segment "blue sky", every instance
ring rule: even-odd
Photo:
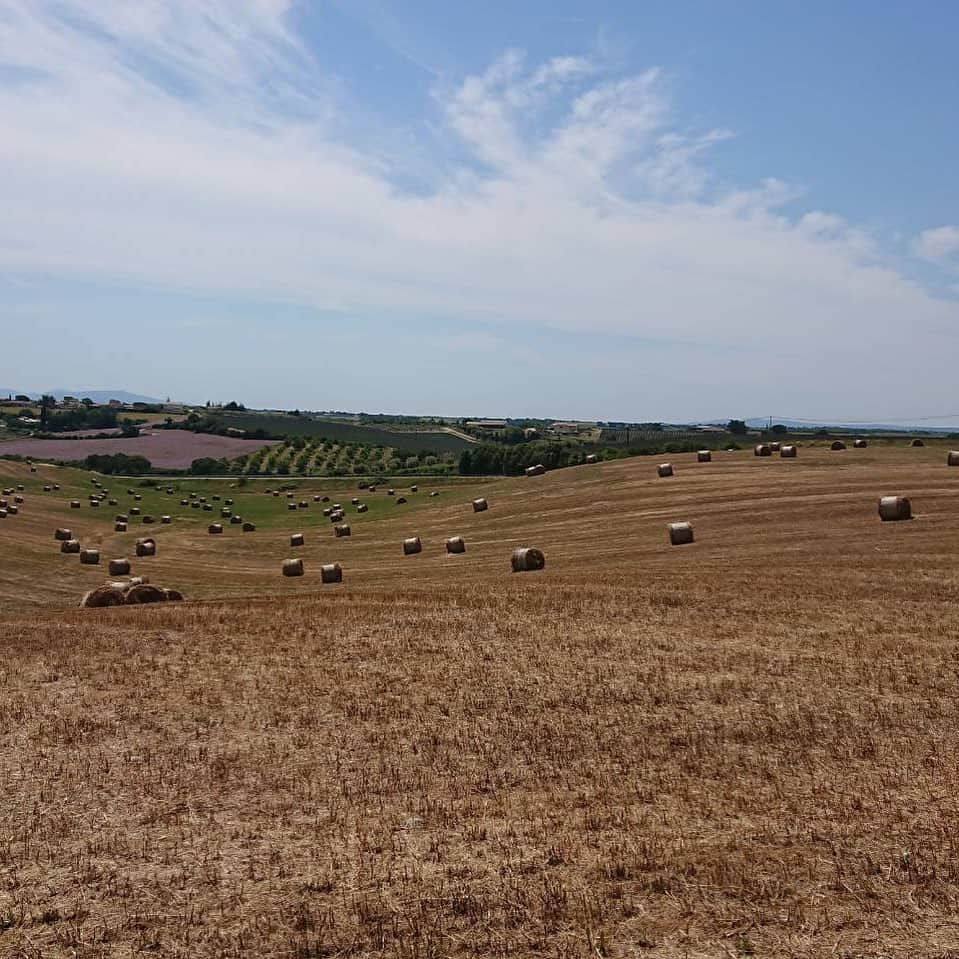
[[[871,420],[959,414],[953,383],[959,337],[959,194],[956,190],[959,8],[953,4],[606,2],[515,2],[212,0],[0,0],[0,318],[6,331],[0,385],[21,388],[123,388],[155,395],[287,407],[646,420],[765,415]]]

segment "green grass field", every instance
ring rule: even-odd
[[[240,534],[239,525],[231,529],[220,513],[228,498],[235,500],[231,511],[264,530],[293,525],[304,530],[333,526],[322,510],[337,502],[344,508],[347,524],[355,528],[388,517],[395,517],[447,503],[453,496],[468,502],[471,488],[483,482],[473,477],[466,482],[418,480],[419,492],[409,491],[417,480],[394,481],[395,496],[388,496],[388,485],[377,485],[376,491],[358,490],[356,479],[273,479],[251,480],[241,487],[231,479],[179,477],[158,480],[158,487],[146,486],[141,478],[113,477],[65,467],[55,469],[55,482],[61,487],[59,491],[43,492],[43,485],[50,482],[50,467],[43,467],[44,480],[32,473],[19,479],[27,498],[39,497],[63,503],[62,526],[80,525],[87,530],[91,524],[111,531],[116,514],[128,514],[129,522],[127,534],[118,534],[132,542],[141,535],[161,535],[170,527],[160,524],[160,516],[169,515],[175,528],[193,527],[204,528],[212,523],[223,522],[226,532]],[[97,479],[117,505],[90,506],[89,495],[98,489],[91,480]],[[192,492],[206,499],[212,510],[179,505]],[[281,484],[294,487],[292,500],[282,490],[277,498],[265,490],[277,490]],[[355,497],[368,506],[368,512],[359,514],[350,501]],[[289,510],[288,503],[309,502],[306,509]],[[331,497],[328,503],[312,501],[315,495]],[[81,501],[79,510],[68,507],[71,499]],[[143,524],[143,516],[153,516],[154,524]],[[130,515],[131,506],[140,508],[140,515]],[[395,502],[401,497],[408,499],[404,505]],[[436,498],[428,495],[433,490],[440,492]]]

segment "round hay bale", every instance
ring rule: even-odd
[[[357,487],[361,491],[369,489],[369,481],[359,481]]]
[[[211,500],[214,501],[220,501],[221,498],[219,494],[212,494],[211,496]]]
[[[223,534],[223,526],[220,524],[210,524],[208,527],[208,534],[213,535]]]
[[[126,592],[124,598],[125,605],[133,605],[155,603],[166,601],[165,591],[161,588],[147,583],[141,583],[136,585],[132,585]]]
[[[113,521],[120,523],[128,523],[128,516],[125,514],[116,514]]]
[[[170,525],[172,521],[171,516],[167,515],[161,515],[161,524],[166,525]]]
[[[853,444],[854,448],[859,449],[868,448],[868,442],[864,439],[859,438],[855,440]]]
[[[318,503],[321,502],[321,498],[319,494],[317,494],[312,497],[314,503]]]
[[[374,492],[378,489],[376,485],[371,485],[367,488],[369,492]]]
[[[286,498],[290,499],[294,498],[294,494],[291,490],[285,493],[286,497]]]
[[[127,532],[128,526],[127,522],[115,522],[114,527],[114,531],[119,533],[123,533]]]
[[[833,451],[842,451],[847,449],[846,444],[840,440],[836,440],[831,443],[830,449]]]
[[[303,533],[295,533],[290,535],[290,547],[301,547],[305,545],[305,539]]]
[[[132,488],[128,488],[127,491],[127,495],[131,496],[135,495],[135,490]],[[94,481],[95,486],[96,485],[100,485],[98,482]],[[196,494],[192,494],[190,495],[194,495]]]
[[[466,545],[464,540],[461,536],[457,536],[446,539],[446,552],[449,554],[461,554],[466,552]]]
[[[278,498],[280,494],[279,495],[279,491],[273,491],[272,495],[274,498]]]
[[[53,484],[53,489],[54,491],[58,491],[60,490],[60,486],[57,484]]]
[[[79,603],[79,608],[102,608],[123,605],[125,600],[123,590],[113,585],[105,585],[89,591],[82,597]]]
[[[288,506],[287,507],[288,511],[296,511],[297,507],[295,503],[291,502],[286,505]]]
[[[173,495],[175,490],[171,487],[167,487],[166,490],[166,494],[169,495]]]
[[[207,502],[207,498],[204,496],[200,496],[198,500],[201,504],[205,504]]]
[[[151,538],[138,538],[135,543],[135,552],[137,557],[151,557],[156,555],[156,542]]]
[[[396,491],[392,488],[388,488],[387,491],[387,495],[390,496],[394,496]]]
[[[773,453],[780,452],[781,450],[781,442],[770,442],[770,448]]]
[[[208,503],[201,503],[201,511],[213,512],[213,506]]]
[[[256,531],[256,527],[254,523],[247,521],[242,524],[242,530],[244,533],[248,532],[252,532]]]
[[[431,497],[436,497],[440,495],[439,491],[431,491],[429,495]]]
[[[232,510],[228,507],[225,506],[221,508],[221,518],[229,518],[232,514]]]
[[[772,455],[771,447],[767,444],[757,444],[754,448],[754,455],[760,457],[768,457]]]
[[[694,534],[692,525],[688,522],[676,522],[668,524],[669,536],[671,545],[682,545],[694,542]]]
[[[137,576],[131,578],[129,582],[125,588],[128,589],[134,586],[149,583],[149,578],[145,576]]]
[[[18,506],[12,504],[7,507],[6,511],[8,515],[13,516],[18,515],[19,511]]]
[[[117,506],[119,502],[115,499],[110,498],[108,502],[109,507],[110,506]]]
[[[298,504],[298,508],[301,509],[308,509],[310,504],[306,501],[300,501]]]
[[[324,583],[340,583],[343,579],[342,567],[337,563],[326,564],[321,567],[321,581]]]
[[[797,458],[797,447],[794,445],[783,445],[780,449],[780,458]]]
[[[419,490],[418,485],[412,485],[409,491],[412,493],[418,493]]]
[[[911,441],[910,446],[913,447],[924,447],[924,440],[916,438]]]
[[[48,485],[43,487],[43,491],[46,492],[51,492],[52,488]]]
[[[323,516],[325,517],[329,517],[331,516],[333,512],[332,508],[328,507],[323,509]]]
[[[703,463],[707,462],[711,462],[711,451],[707,450],[699,450],[697,453],[697,462]]]
[[[80,509],[81,505],[80,501],[76,500],[72,500],[70,503],[70,509]]]
[[[403,540],[403,549],[404,555],[411,555],[420,553],[422,550],[422,544],[419,537],[411,537]]]
[[[8,505],[8,500],[4,498],[0,498],[0,508],[6,508],[9,504]]]
[[[182,507],[186,507],[190,505],[190,501],[185,499],[181,500],[180,499],[179,505]]]
[[[286,577],[296,577],[304,575],[304,565],[302,559],[287,559],[282,562],[282,575]]]
[[[395,505],[402,505],[407,503],[407,499],[401,496],[396,498]]]
[[[949,451],[947,458],[947,466],[954,467],[959,466],[959,451]]]
[[[80,562],[84,565],[98,565],[100,561],[100,554],[97,549],[89,548],[80,550]]]
[[[347,524],[342,524],[334,527],[335,538],[351,536],[351,527]]]
[[[200,503],[196,501],[192,501],[189,506],[193,509],[199,509],[201,504]]]
[[[368,511],[368,505],[364,503],[359,503],[356,508],[357,513],[364,513]]]
[[[514,550],[511,557],[511,567],[513,572],[530,571],[535,571],[542,570],[545,566],[545,556],[543,552],[537,548],[533,547],[527,547]]]
[[[143,516],[141,522],[145,525],[151,525],[155,523],[155,519],[151,515],[147,514]]]
[[[488,501],[484,498],[477,498],[472,501],[473,512],[482,512],[488,510]]]
[[[31,473],[35,473],[37,472],[37,468],[33,466],[30,467],[30,471]]]
[[[327,495],[323,495],[321,498],[321,502],[326,503],[330,502],[330,497]]]
[[[72,533],[69,529],[63,528],[59,528],[55,530],[54,539],[61,542],[73,539]]]
[[[881,521],[897,521],[910,520],[912,517],[910,500],[906,497],[898,496],[884,496],[879,499],[878,510]]]
[[[141,511],[139,507],[131,507],[129,511],[129,515],[133,516],[140,515]]]
[[[126,576],[130,574],[131,565],[129,559],[114,559],[109,561],[108,571],[111,576]]]
[[[163,588],[164,597],[167,602],[176,602],[185,600],[183,594],[178,590],[170,588]]]
[[[25,486],[21,484],[16,485],[16,490],[20,492],[24,492],[25,490]]]
[[[538,464],[525,468],[525,474],[528,477],[533,477],[545,474],[546,470],[545,466],[542,464]]]
[[[235,514],[230,517],[230,525],[240,525],[243,521],[240,515]]]
[[[672,477],[674,474],[673,466],[669,463],[662,463],[657,468],[657,475],[661,478]]]
[[[351,499],[351,503],[354,507],[359,505],[360,501],[359,498],[353,498]]]
[[[93,499],[89,504],[90,508],[99,508],[100,506],[100,502],[102,502],[98,499]]]
[[[330,516],[331,523],[335,523],[342,522],[345,518],[345,513],[341,510],[334,510]]]
[[[595,464],[599,462],[599,458],[597,454],[588,454],[585,458],[585,464],[590,465]]]
[[[134,498],[134,501],[142,501],[142,495],[140,494],[135,494],[133,498]]]
[[[79,554],[81,550],[81,545],[79,541],[80,540],[72,539],[61,542],[60,552],[64,554]]]
[[[5,508],[0,508],[0,519],[6,519],[8,515],[8,510]]]

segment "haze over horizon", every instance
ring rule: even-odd
[[[425,413],[552,416],[582,419],[694,421],[727,414],[888,421],[952,413],[959,324],[959,201],[955,189],[958,8],[939,2],[917,10],[816,2],[794,10],[612,0],[465,5],[413,0],[399,13],[379,1],[198,0],[0,1],[0,204],[0,315],[5,331],[0,381],[27,390],[76,381],[195,401],[238,399],[251,406]]]

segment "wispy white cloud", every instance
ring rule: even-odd
[[[959,227],[947,225],[926,230],[919,234],[914,244],[916,254],[926,260],[936,263],[942,263],[959,256]]]
[[[457,147],[439,138],[429,165],[410,171],[411,154],[400,143],[365,149],[369,131],[354,128],[349,101],[297,34],[288,0],[146,0],[140,1],[0,0],[0,62],[30,75],[0,87],[0,205],[0,268],[298,302],[350,316],[426,316],[445,320],[454,331],[476,321],[634,336],[704,347],[745,343],[825,369],[818,355],[828,341],[832,357],[853,357],[870,341],[896,342],[905,316],[913,336],[936,337],[959,322],[956,305],[933,297],[884,255],[882,239],[828,211],[787,214],[802,198],[798,190],[775,179],[733,187],[719,183],[710,166],[709,153],[732,134],[724,129],[688,130],[676,114],[660,71],[613,76],[597,57],[559,57],[537,65],[517,51],[506,53],[482,73],[438,88],[423,112]],[[915,253],[940,261],[959,249],[959,230],[947,226],[921,235]],[[398,185],[411,172],[420,179],[415,193]]]

